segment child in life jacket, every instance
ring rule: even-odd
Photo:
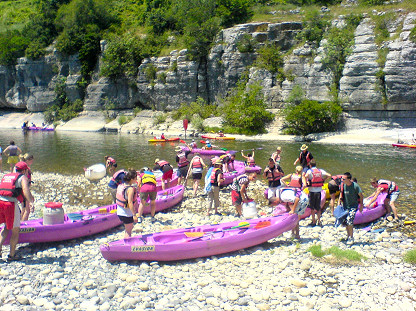
[[[246,157],[244,154],[242,149],[241,151],[241,155],[246,159],[246,166],[250,166],[251,167],[256,166],[256,164],[254,158],[255,154],[254,149],[252,149],[252,153],[248,153]]]

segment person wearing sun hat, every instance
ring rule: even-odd
[[[310,162],[313,158],[312,154],[308,151],[308,146],[305,144],[303,144],[300,149],[301,152],[300,153],[299,157],[295,160],[294,165],[297,165],[299,162],[303,169],[303,173],[307,173],[306,172],[309,168],[309,164]]]
[[[178,184],[182,184],[182,178],[186,179],[187,173],[188,175],[189,163],[188,156],[191,152],[191,148],[187,145],[188,146],[188,150],[184,150],[182,147],[178,146],[175,147],[176,157],[176,162],[178,165],[177,175],[178,177]]]

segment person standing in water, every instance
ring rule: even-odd
[[[17,146],[16,146],[14,141],[12,140],[11,140],[9,145],[4,151],[4,155],[5,153],[8,157],[8,162],[10,165],[10,172],[14,172],[13,171],[15,165],[19,160],[19,159],[18,155],[22,153],[22,150]]]

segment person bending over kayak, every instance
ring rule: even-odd
[[[130,238],[134,224],[138,220],[136,216],[136,212],[138,207],[137,194],[137,173],[135,170],[129,169],[123,179],[124,183],[120,184],[117,188],[116,198],[117,204],[117,214],[120,220],[124,224],[125,230],[124,238]]]
[[[114,173],[110,180],[108,184],[108,187],[113,199],[113,203],[116,204],[116,195],[118,186],[122,183],[123,183],[123,179],[126,173],[124,169],[123,169]]]
[[[382,179],[378,180],[375,177],[370,180],[372,186],[377,189],[367,199],[366,197],[367,202],[365,207],[369,207],[374,202],[375,202],[379,194],[383,192],[387,192],[387,196],[384,202],[385,205],[388,210],[389,215],[393,210],[394,220],[395,221],[399,220],[398,219],[397,209],[395,205],[395,202],[399,196],[400,191],[396,183],[392,181]]]
[[[242,202],[247,203],[252,199],[248,198],[247,191],[248,186],[250,182],[255,180],[257,177],[257,172],[253,172],[249,174],[244,174],[234,178],[232,183],[231,186],[232,191],[231,192],[231,196],[233,205],[236,207],[236,216],[240,218],[243,214],[242,213]]]
[[[332,215],[334,215],[334,208],[336,197],[336,193],[340,191],[340,187],[342,180],[343,175],[334,175],[336,176],[331,176],[331,178],[329,182],[328,183],[328,188],[330,196],[330,203],[329,203],[331,210]]]
[[[242,157],[246,159],[246,166],[248,166],[252,167],[256,166],[256,164],[254,158],[255,154],[254,149],[252,149],[252,153],[248,153],[246,157],[244,154],[242,149],[241,152]]]
[[[162,189],[164,190],[169,188],[170,186],[170,182],[172,178],[173,172],[173,168],[170,164],[170,163],[164,160],[155,159],[155,166],[152,171],[159,170],[163,173],[162,178]]]
[[[151,169],[145,167],[140,170],[140,177],[138,180],[138,187],[140,190],[140,203],[137,216],[138,216],[138,223],[142,223],[142,216],[144,207],[148,199],[150,200],[151,212],[151,221],[154,222],[155,220],[156,205],[157,189],[157,185],[156,178]]]
[[[115,171],[117,167],[117,163],[115,159],[109,156],[105,156],[105,161],[106,169],[108,169],[109,173],[111,176],[114,175]]]

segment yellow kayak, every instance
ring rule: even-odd
[[[326,194],[326,199],[330,199],[330,196],[328,187],[328,183],[325,183],[322,187],[323,191],[324,189]],[[309,188],[305,188],[303,191],[307,194],[309,194]],[[336,192],[336,196],[339,196],[339,192],[340,191]]]
[[[178,141],[181,139],[178,137],[174,138],[164,139],[155,139],[157,138],[149,139],[148,142],[151,143],[160,143],[171,142]]]

